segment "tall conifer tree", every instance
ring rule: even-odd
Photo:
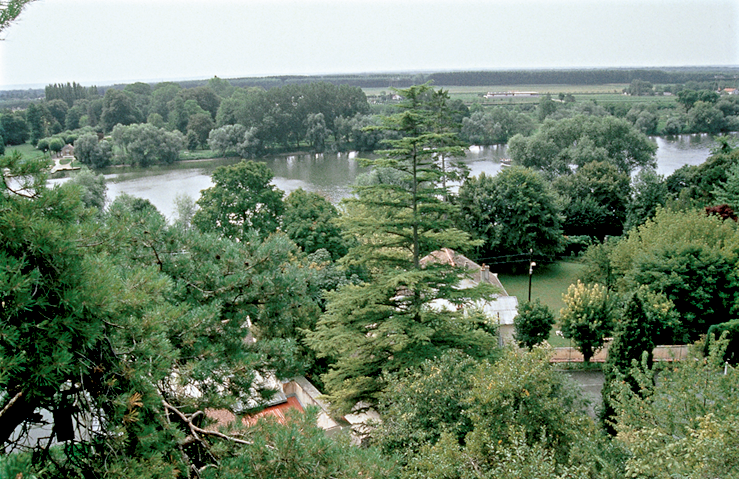
[[[382,373],[410,367],[451,348],[457,348],[477,357],[491,354],[496,343],[493,330],[479,315],[465,314],[458,308],[439,308],[441,298],[454,306],[475,300],[492,291],[486,287],[464,290],[456,289],[462,271],[452,265],[421,262],[423,256],[442,247],[465,248],[472,242],[467,234],[453,227],[450,219],[455,217],[455,206],[444,200],[448,193],[442,185],[444,174],[437,158],[461,156],[463,151],[454,133],[447,128],[440,128],[439,101],[449,99],[445,92],[436,92],[427,84],[398,91],[403,98],[398,113],[386,119],[385,128],[396,132],[397,138],[388,142],[391,149],[384,151],[384,158],[366,162],[375,167],[394,168],[402,180],[388,184],[375,184],[357,187],[356,196],[346,202],[346,213],[341,220],[341,227],[357,242],[342,261],[347,265],[359,265],[370,273],[371,280],[358,285],[347,285],[328,296],[328,307],[308,341],[320,356],[331,358],[332,366],[324,378],[332,404],[339,411],[348,411],[358,402],[374,403],[383,387]]]

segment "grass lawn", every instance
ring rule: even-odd
[[[559,310],[563,307],[562,294],[566,293],[570,284],[575,283],[583,268],[583,264],[573,261],[559,261],[553,264],[542,267],[535,267],[532,279],[532,291],[531,296],[532,300],[538,299],[554,311],[555,316],[559,316]],[[520,303],[526,301],[528,297],[528,274],[517,275],[499,274],[499,278],[509,294],[517,297]],[[556,336],[552,332],[549,341],[552,346],[559,347],[570,346],[570,341]],[[554,329],[560,329],[556,325]]]
[[[6,146],[5,153],[6,156],[10,154],[13,150],[17,150],[21,154],[24,159],[37,158],[42,157],[44,154],[29,143],[26,143],[21,145]]]

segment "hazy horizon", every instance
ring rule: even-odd
[[[465,0],[454,2],[447,0],[272,0],[184,0],[38,0],[27,7],[16,22],[4,31],[0,43],[0,90],[38,88],[49,84],[73,82],[102,86],[139,81],[147,82],[296,75],[472,71],[633,68],[739,67],[739,4],[729,0],[642,1],[594,0]]]

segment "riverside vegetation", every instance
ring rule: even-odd
[[[733,209],[739,207],[739,151],[725,138],[705,164],[680,170],[666,180],[652,171],[654,146],[627,120],[599,114],[547,120],[533,136],[519,138],[510,148],[514,164],[495,177],[468,178],[451,160],[461,153],[459,108],[446,92],[423,85],[401,90],[396,111],[367,132],[387,139],[386,149],[339,210],[319,195],[298,190],[284,199],[264,164],[249,161],[215,170],[212,186],[194,202],[181,198],[171,224],[147,201],[123,195],[104,207],[104,180],[88,171],[59,187],[47,187],[44,160],[25,159],[13,151],[0,160],[5,172],[0,199],[0,406],[1,472],[7,477],[245,477],[505,478],[736,477],[739,473],[738,373],[733,369],[736,328],[731,324],[739,297],[739,233]],[[572,287],[560,319],[578,347],[597,348],[600,336],[614,334],[601,420],[590,419],[575,388],[550,366],[535,329],[552,325],[536,304],[525,350],[498,347],[495,328],[472,311],[434,309],[428,304],[439,298],[461,306],[493,291],[455,289],[460,271],[448,265],[422,265],[420,258],[441,247],[453,247],[481,261],[492,259],[512,271],[528,263],[532,249],[537,262],[547,262],[576,245],[585,249],[582,281]],[[259,382],[268,372],[282,379],[305,373],[324,391],[338,415],[360,403],[375,408],[383,419],[370,434],[368,447],[352,447],[346,437],[328,438],[315,425],[313,414],[292,416],[285,426],[268,421],[216,431],[204,411],[210,408],[229,409],[239,416],[255,411],[275,393]],[[672,341],[695,342],[694,358],[657,371],[649,356],[652,344]],[[710,327],[721,324],[725,333],[703,344]],[[40,440],[28,439],[43,422],[50,427]],[[452,177],[463,183],[457,194],[448,189]]]

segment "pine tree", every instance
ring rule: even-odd
[[[713,193],[716,199],[716,204],[727,204],[735,211],[739,211],[739,164],[735,164],[730,169],[725,182],[722,182],[714,188]]]
[[[403,98],[399,112],[387,119],[385,127],[400,137],[388,142],[391,148],[383,153],[385,158],[366,162],[375,167],[392,168],[398,172],[400,180],[391,184],[372,184],[356,188],[356,197],[346,201],[346,212],[340,221],[342,228],[357,242],[342,261],[346,265],[358,265],[370,272],[371,280],[358,285],[347,285],[328,295],[328,308],[307,342],[318,354],[333,361],[330,371],[323,377],[334,409],[347,412],[360,400],[373,404],[383,388],[382,373],[401,370],[438,355],[446,349],[457,348],[477,357],[489,355],[496,344],[493,331],[480,316],[431,306],[443,298],[455,306],[480,297],[486,289],[460,290],[455,288],[459,280],[460,270],[450,265],[421,262],[423,256],[442,247],[463,248],[471,246],[470,237],[450,224],[457,208],[443,199],[448,195],[442,184],[444,174],[436,158],[462,155],[453,131],[438,128],[440,95],[426,84],[399,91]]]

